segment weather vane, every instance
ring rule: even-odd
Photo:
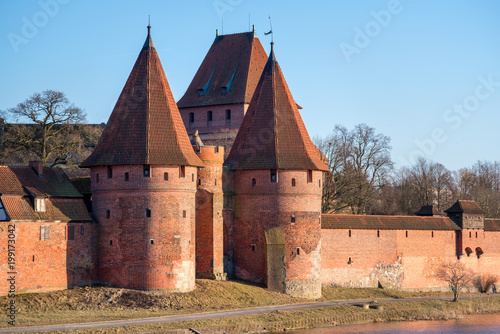
[[[272,23],[270,15],[269,14],[270,27],[270,31],[266,33],[266,32],[263,34],[267,35],[271,34],[271,41],[273,44],[273,34],[272,27]]]

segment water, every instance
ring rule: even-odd
[[[459,320],[439,321],[429,321],[397,322],[373,323],[354,325],[346,325],[333,327],[319,328],[292,332],[296,334],[319,334],[342,333],[433,333],[500,333],[500,314],[492,314],[490,315],[474,315],[465,317]]]

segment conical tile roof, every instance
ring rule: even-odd
[[[82,163],[81,167],[86,167],[108,165],[177,165],[204,166],[193,150],[159,58],[152,41],[149,26],[148,27],[148,36],[117,102],[99,141],[95,149],[89,157]]]
[[[328,171],[327,167],[321,159],[320,152],[312,142],[309,136],[276,58],[271,43],[271,52],[229,155],[225,162],[232,170],[245,169],[275,169],[298,170],[319,170]]]

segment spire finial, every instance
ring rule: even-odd
[[[146,40],[143,46],[143,48],[154,48],[154,45],[152,41],[151,34],[150,17],[150,15],[148,15],[148,24],[147,28],[148,32]]]
[[[151,27],[150,24],[150,15],[148,15],[148,27],[147,25],[148,31],[148,35],[150,32]]]

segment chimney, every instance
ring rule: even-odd
[[[39,177],[43,177],[43,168],[42,161],[30,161],[29,163],[29,167],[33,168],[33,169],[37,174]]]

